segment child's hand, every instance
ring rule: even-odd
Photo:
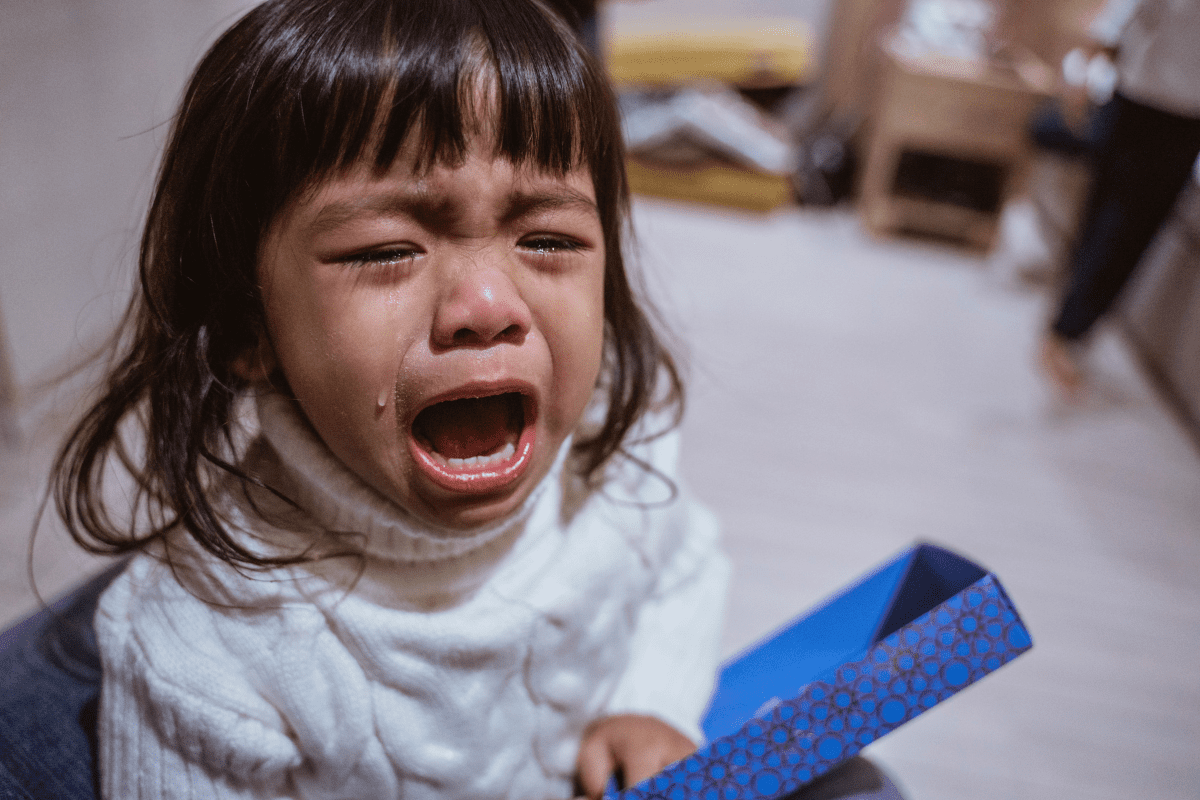
[[[619,771],[624,786],[632,786],[656,774],[664,767],[686,756],[695,750],[696,746],[690,739],[668,724],[654,717],[631,714],[622,714],[602,718],[594,722],[585,730],[577,762],[577,772],[581,791],[592,800],[601,798],[613,771]]]

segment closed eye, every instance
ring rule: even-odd
[[[542,254],[551,254],[573,252],[583,249],[584,245],[576,240],[565,237],[538,234],[524,238],[519,242],[519,246],[527,250]]]
[[[383,268],[411,263],[424,253],[416,247],[403,246],[383,248],[349,255],[336,259],[340,262],[354,268]]]

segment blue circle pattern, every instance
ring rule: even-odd
[[[750,721],[738,733],[716,740],[652,778],[619,794],[620,800],[769,800],[791,793],[860,751],[863,747],[1031,648],[1029,635],[996,579],[991,574],[875,645],[858,661],[841,665],[826,676],[804,687],[796,698],[782,702],[764,716]]]

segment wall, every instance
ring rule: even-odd
[[[157,0],[142,2],[58,0],[7,0],[0,29],[0,318],[4,322],[12,372],[19,390],[51,375],[96,345],[121,312],[132,279],[139,227],[170,116],[186,75],[207,44],[248,2],[244,0]]]
[[[1155,376],[1200,441],[1200,186],[1194,181],[1182,196],[1173,214],[1144,258],[1134,279],[1122,299],[1121,310],[1126,329]]]

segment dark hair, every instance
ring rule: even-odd
[[[52,473],[56,506],[75,539],[90,551],[111,554],[133,550],[181,525],[210,553],[232,563],[261,566],[299,560],[305,556],[267,559],[250,552],[227,534],[205,491],[220,470],[254,483],[236,466],[235,407],[248,388],[233,363],[253,349],[265,326],[255,266],[260,238],[287,202],[328,175],[366,159],[385,171],[407,139],[420,143],[419,164],[453,163],[465,155],[472,132],[472,94],[480,77],[492,83],[498,152],[514,162],[561,173],[585,165],[590,171],[605,236],[605,366],[602,384],[608,392],[607,416],[598,432],[575,443],[582,475],[590,479],[621,446],[633,425],[655,402],[665,374],[668,403],[682,410],[682,387],[677,368],[631,291],[621,251],[628,201],[619,119],[607,79],[561,18],[537,0],[272,0],[252,10],[214,43],[189,81],[163,158],[139,253],[139,285],[114,342],[113,364],[99,397],[62,446]],[[113,520],[100,495],[105,474],[115,456],[139,482],[136,509],[153,509],[146,529]],[[126,454],[121,428],[133,418],[145,428],[143,455]]]

